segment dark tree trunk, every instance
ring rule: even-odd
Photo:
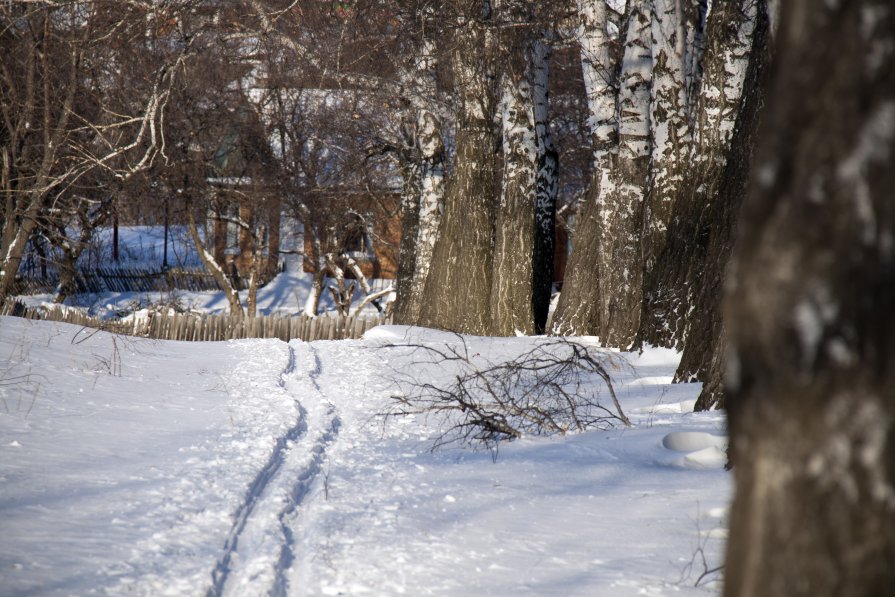
[[[724,175],[726,160],[740,107],[740,97],[752,46],[756,0],[737,0],[713,4],[706,23],[699,96],[695,102],[691,124],[693,139],[689,141],[690,152],[680,173],[685,179],[676,185],[680,191],[674,195],[668,226],[659,239],[654,237],[646,259],[656,261],[645,273],[641,322],[637,342],[683,349],[691,316],[698,315],[692,308],[696,293],[702,285],[712,221],[710,215]],[[689,372],[679,381],[693,381],[697,372]],[[699,18],[699,7],[693,9]]]
[[[701,286],[695,291],[687,339],[677,373],[678,379],[695,373],[704,382],[696,406],[696,410],[724,408],[723,379],[725,364],[725,335],[722,317],[722,301],[728,263],[735,240],[741,206],[747,193],[755,142],[764,105],[767,74],[771,56],[769,21],[765,1],[760,0],[758,8],[749,67],[745,80],[742,103],[716,200],[711,201],[704,226],[709,232],[709,236]]]
[[[401,205],[401,235],[399,249],[398,268],[396,284],[396,297],[393,313],[393,320],[395,324],[412,325],[416,324],[416,315],[414,311],[418,311],[418,300],[413,295],[413,280],[416,267],[416,258],[419,228],[420,194],[420,174],[418,165],[408,160],[401,167],[403,182]]]
[[[460,18],[454,30],[452,58],[452,69],[460,106],[457,122],[456,151],[452,173],[445,192],[445,207],[425,288],[420,325],[464,333],[487,335],[491,329],[490,299],[493,252],[493,203],[495,195],[495,155],[496,139],[493,123],[495,104],[488,63],[490,58],[480,3],[459,3]]]
[[[533,88],[535,123],[538,144],[538,166],[536,186],[535,219],[536,224],[533,263],[533,290],[532,302],[535,330],[539,334],[545,333],[553,287],[556,223],[556,204],[558,192],[558,154],[551,135],[549,121],[548,87],[550,46],[542,39],[533,46]]]
[[[892,199],[895,177],[895,16],[890,0],[827,2],[794,0],[784,3],[776,45],[773,80],[752,191],[744,206],[727,299],[726,320],[731,348],[728,358],[727,402],[736,487],[732,510],[725,593],[729,597],[856,597],[892,595],[895,584],[895,367],[895,210]]]

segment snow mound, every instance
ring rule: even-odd
[[[380,341],[388,343],[401,342],[455,342],[462,339],[460,335],[450,332],[415,326],[395,325],[379,325],[367,331],[363,336],[364,340]]]
[[[673,461],[674,465],[684,468],[693,469],[709,469],[722,467],[727,461],[726,449],[728,441],[726,437],[698,431],[675,431],[665,435],[662,440],[663,448],[678,452],[686,452],[686,455]]]
[[[711,434],[706,432],[692,431],[677,431],[666,434],[662,441],[662,445],[667,449],[682,452],[691,452],[708,448],[713,447],[724,449],[727,445],[727,438]]]
[[[651,405],[646,407],[638,407],[631,410],[632,413],[639,414],[671,414],[692,413],[695,407],[696,400],[684,400],[684,401]]]
[[[708,469],[719,468],[725,465],[727,461],[727,456],[725,451],[715,446],[712,446],[707,448],[693,452],[684,457],[681,464],[684,468],[697,469]]]

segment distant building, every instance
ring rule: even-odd
[[[380,194],[330,189],[312,191],[309,202],[319,208],[312,211],[313,225],[320,236],[320,243],[324,252],[333,252],[341,268],[346,263],[339,263],[341,255],[349,256],[357,262],[365,277],[392,279],[397,277],[399,244],[401,233],[400,198],[397,193],[384,192]],[[304,271],[314,274],[317,270],[318,257],[313,240],[313,232],[306,229],[304,236]]]

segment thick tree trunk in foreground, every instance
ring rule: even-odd
[[[495,178],[494,152],[496,141],[493,128],[494,94],[488,74],[488,50],[480,3],[467,4],[461,8],[469,13],[462,16],[455,30],[452,60],[454,80],[460,100],[460,113],[457,120],[456,149],[453,171],[445,192],[445,208],[426,283],[420,323],[424,326],[471,334],[488,335],[491,325],[490,300],[493,247],[492,237]]]
[[[890,0],[869,0],[835,3],[792,0],[784,4],[775,53],[774,80],[762,129],[765,133],[751,195],[744,206],[725,318],[731,344],[727,399],[736,488],[732,510],[725,593],[729,597],[858,597],[891,595],[895,584],[895,356],[895,211],[892,200],[895,177],[895,17]]]

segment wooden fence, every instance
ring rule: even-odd
[[[323,340],[358,339],[368,330],[383,322],[376,319],[365,319],[353,317],[317,317],[277,315],[260,316],[252,318],[235,318],[228,315],[165,314],[153,313],[148,317],[131,321],[105,320],[88,316],[80,311],[63,308],[30,308],[18,302],[9,301],[0,308],[0,315],[18,316],[30,319],[62,322],[99,329],[118,334],[148,338],[187,341],[216,341],[251,338],[276,338],[286,341],[297,339],[306,341]]]

